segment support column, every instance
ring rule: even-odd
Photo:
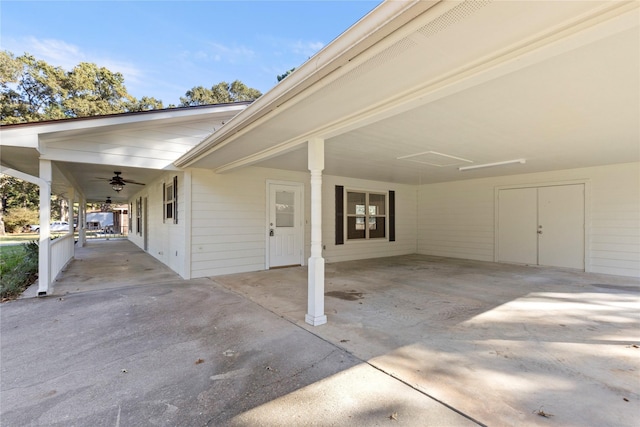
[[[43,296],[50,292],[50,266],[51,262],[50,255],[50,230],[51,208],[51,192],[52,170],[52,164],[50,160],[40,160],[39,167],[40,182],[39,193],[40,202],[39,217],[39,254],[38,277],[38,296]]]
[[[322,255],[322,171],[324,167],[324,140],[317,138],[308,141],[308,168],[311,174],[311,255],[308,261],[308,309],[304,320],[309,324],[315,326],[327,323],[327,318],[324,312],[324,297],[325,261]]]
[[[77,247],[84,247],[86,242],[86,233],[85,229],[86,221],[86,201],[83,196],[79,198],[77,223],[78,231],[78,240]]]

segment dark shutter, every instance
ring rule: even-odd
[[[163,219],[163,223],[165,222],[166,218],[166,185],[163,181],[162,188],[162,196],[163,204],[162,202]]]
[[[176,224],[178,223],[178,177],[174,175],[173,180],[173,223]]]
[[[344,186],[335,186],[335,245],[344,245]]]
[[[389,191],[389,241],[393,242],[397,239],[395,239],[395,191]]]

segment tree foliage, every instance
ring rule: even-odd
[[[240,81],[236,80],[231,83],[221,82],[209,88],[198,86],[194,87],[186,92],[185,96],[180,98],[180,106],[184,107],[201,105],[229,103],[241,101],[252,101],[263,95],[256,89],[250,88]]]
[[[69,71],[51,65],[28,54],[17,57],[7,51],[0,51],[0,123],[7,124],[91,116],[162,108],[162,101],[147,96],[138,101],[126,91],[123,75],[92,63],[80,63]]]
[[[2,212],[6,212],[8,210],[13,208],[38,209],[39,205],[39,187],[36,185],[8,175],[0,174],[0,192],[1,208]]]
[[[293,72],[296,68],[295,67],[282,74],[277,76],[277,81],[279,82],[283,80]]]

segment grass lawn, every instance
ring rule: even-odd
[[[8,234],[4,236],[0,236],[0,245],[7,243],[25,243],[29,241],[34,241],[32,240],[39,241],[39,233],[16,233],[14,234]]]
[[[0,246],[0,272],[4,272],[5,265],[13,262],[17,258],[22,258],[25,254],[24,247],[21,245],[6,245],[4,246]]]
[[[30,243],[27,239],[26,247],[24,244],[14,245],[0,245],[0,297],[2,302],[16,297],[22,293],[37,277],[38,262],[38,247],[36,243]]]

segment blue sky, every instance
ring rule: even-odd
[[[1,0],[0,5],[0,48],[19,56],[26,52],[66,70],[81,62],[92,62],[123,74],[128,92],[136,97],[152,96],[162,100],[165,106],[178,103],[187,90],[199,85],[210,87],[218,82],[238,80],[265,93],[277,83],[276,76],[298,66],[364,16],[380,2],[364,0],[340,1],[205,1],[19,1]]]

